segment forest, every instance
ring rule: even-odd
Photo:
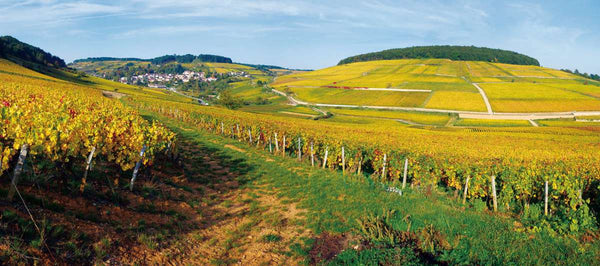
[[[418,46],[406,48],[392,49],[349,57],[342,60],[337,64],[340,65],[357,62],[381,60],[408,59],[424,59],[428,58],[443,59],[449,59],[459,61],[480,61],[511,64],[522,65],[529,65],[540,66],[539,60],[533,58],[516,52],[498,49],[470,46],[455,46],[445,45],[443,46]]]

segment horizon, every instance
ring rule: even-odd
[[[592,1],[579,1],[575,4],[559,2],[512,1],[505,3],[496,3],[489,1],[454,1],[441,3],[437,1],[414,2],[380,1],[333,1],[325,3],[306,1],[201,1],[80,1],[33,0],[22,2],[7,0],[0,9],[5,14],[0,26],[3,30],[0,35],[9,35],[63,58],[66,62],[91,57],[124,57],[147,58],[175,54],[213,54],[231,58],[234,62],[280,66],[295,69],[318,69],[335,65],[343,58],[360,54],[403,47],[438,45],[457,45],[485,47],[514,51],[538,59],[543,67],[577,70],[583,73],[600,73],[600,66],[596,61],[600,54],[596,47],[600,40],[598,36],[600,23],[595,17],[600,8],[600,4]]]

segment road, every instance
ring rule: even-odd
[[[485,103],[487,110],[487,111],[489,114],[493,114],[493,113],[490,102],[489,101],[486,94],[482,88],[476,83],[472,83],[472,85],[476,87],[481,95]]]
[[[174,88],[168,88],[168,90],[185,97],[196,100],[197,101],[201,104],[204,105],[210,105],[207,102],[202,99],[194,97],[187,95],[184,94],[178,91]]]
[[[409,107],[381,106],[371,106],[349,105],[335,104],[313,103],[302,101],[295,98],[275,89],[272,89],[273,92],[288,98],[291,103],[295,105],[300,105],[324,107],[349,108],[360,108],[386,110],[410,111],[421,112],[446,113],[458,114],[460,118],[483,119],[517,120],[531,120],[548,119],[569,118],[573,118],[577,116],[593,116],[600,115],[600,111],[585,111],[581,112],[577,111],[567,112],[556,112],[534,113],[510,113],[484,112],[468,111],[450,110],[425,108]]]

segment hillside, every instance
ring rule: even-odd
[[[566,112],[581,111],[600,111],[600,83],[562,71],[541,67],[473,61],[456,61],[445,59],[402,59],[361,62],[345,64],[315,71],[280,77],[270,86],[293,93],[296,99],[310,103],[357,106],[377,106],[408,110],[421,109],[426,111],[500,113]]]
[[[30,68],[51,67],[58,68],[62,68],[66,67],[65,61],[37,47],[24,43],[10,36],[2,36],[0,39],[0,58],[4,58],[22,65],[25,65]]]
[[[392,49],[349,57],[340,61],[338,65],[346,64],[356,62],[383,60],[406,59],[450,59],[456,61],[479,61],[499,63],[540,66],[538,60],[525,55],[510,51],[504,50],[470,46],[449,46],[419,46],[406,48]]]

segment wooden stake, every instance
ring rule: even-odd
[[[18,159],[18,161],[13,173],[13,177],[11,181],[11,185],[9,190],[8,197],[7,197],[9,201],[13,201],[12,200],[16,191],[16,188],[20,174],[22,173],[24,163],[28,153],[28,148],[29,148],[28,144],[24,144],[21,146],[20,153]]]
[[[240,140],[239,139],[241,134],[240,135],[240,131],[239,124],[236,124],[237,132],[236,139]]]
[[[342,147],[341,153],[342,157],[342,166],[343,174],[345,174],[345,150],[343,146]]]
[[[83,193],[85,186],[87,178],[88,172],[91,168],[91,162],[93,158],[96,149],[97,148],[93,147],[89,154],[86,162],[86,166],[83,178],[82,179],[82,183],[80,187],[80,192]],[[169,147],[171,144],[172,143],[169,143]]]
[[[301,139],[302,138],[298,137],[298,160],[300,161],[302,157],[301,146]]]
[[[278,138],[277,133],[274,133],[275,144],[275,148],[277,152],[279,151]]]
[[[314,152],[313,147],[313,143],[312,141],[310,145],[311,161],[311,166],[315,167],[314,166]]]
[[[407,178],[408,161],[408,158],[405,159],[405,160],[403,176],[402,189],[405,189]]]
[[[328,147],[326,147],[325,155],[324,157],[323,164],[322,168],[325,168],[326,166],[328,154]]]
[[[361,175],[362,165],[362,157],[360,157],[358,166],[357,175]]]
[[[269,140],[269,152],[272,153],[272,137],[270,137]]]
[[[466,199],[468,192],[470,177],[471,176],[467,176],[464,189],[463,198],[463,204],[467,203],[466,202]]]
[[[249,138],[249,142],[252,143],[253,142],[252,139],[252,134],[251,129],[248,129]]]
[[[387,158],[387,154],[384,154],[383,163],[381,178],[384,179],[385,179],[386,163]]]
[[[491,176],[491,186],[492,190],[493,204],[493,209],[495,213],[497,210],[497,202],[496,187],[495,176]]]
[[[140,152],[140,160],[137,162],[135,167],[133,173],[132,177],[130,181],[130,191],[133,191],[133,187],[135,180],[136,180],[139,169],[141,167],[143,160],[144,155],[146,150],[146,146],[145,144]]]
[[[544,209],[544,215],[547,216],[548,214],[548,182],[546,179],[545,184],[545,191],[544,204],[545,202]]]
[[[221,134],[224,135],[224,124],[225,123],[221,122]]]
[[[286,142],[286,137],[284,134],[283,139],[282,152],[283,150],[282,155],[285,156]]]

